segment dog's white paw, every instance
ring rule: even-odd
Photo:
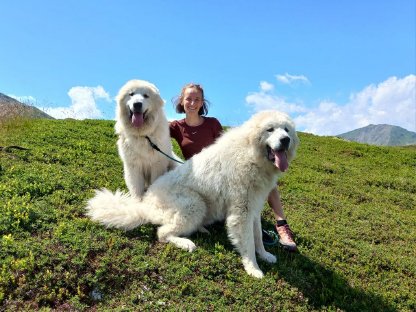
[[[186,238],[176,237],[171,237],[167,240],[174,244],[178,247],[182,249],[186,250],[190,252],[194,251],[196,249],[196,245],[190,240]]]
[[[246,267],[246,272],[250,275],[256,278],[263,278],[264,275],[262,271],[259,269],[252,268],[248,269]]]
[[[269,263],[276,263],[277,261],[277,260],[276,256],[266,251],[266,252],[260,255],[259,255],[261,259]]]
[[[202,233],[210,235],[210,232],[203,226],[202,226],[198,228],[198,231]]]
[[[186,248],[189,252],[193,252],[196,248],[196,245],[191,241],[189,241],[188,245],[187,243],[187,248]]]
[[[264,275],[262,271],[260,269],[255,261],[252,261],[248,259],[243,259],[243,263],[245,271],[250,275],[257,278],[262,278]]]

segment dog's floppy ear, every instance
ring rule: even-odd
[[[148,81],[149,86],[152,90],[154,92],[158,94],[159,96],[160,94],[159,89],[153,84],[149,82]]]
[[[291,147],[289,150],[288,157],[290,161],[291,161],[295,158],[298,146],[299,146],[300,142],[300,140],[297,134],[297,132],[295,128],[293,128],[293,135],[291,135],[291,138],[292,142]]]
[[[149,82],[148,81],[148,86],[152,91],[153,93],[154,91],[155,97],[158,101],[160,106],[163,106],[165,102],[161,97],[160,94],[159,89],[153,84]]]

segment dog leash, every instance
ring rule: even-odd
[[[184,162],[178,160],[172,157],[165,153],[161,150],[160,149],[156,144],[151,141],[151,139],[147,136],[145,136],[149,143],[151,147],[165,156],[170,159],[181,164],[184,164]]]
[[[24,150],[28,150],[30,149],[14,145],[10,145],[12,146],[0,146],[0,151],[8,152],[12,149]]]

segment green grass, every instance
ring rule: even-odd
[[[299,246],[299,254],[290,254],[277,247],[268,249],[279,257],[276,265],[258,261],[266,277],[261,280],[251,278],[244,271],[239,256],[228,241],[223,225],[217,224],[209,228],[211,235],[197,233],[192,236],[198,247],[194,253],[188,253],[171,245],[157,242],[155,226],[147,225],[128,232],[104,228],[85,217],[85,204],[96,188],[125,189],[121,162],[117,153],[112,121],[38,120],[17,120],[0,124],[0,146],[19,145],[30,150],[3,149],[0,153],[0,309],[8,311],[23,310],[71,310],[128,311],[146,310],[321,311],[414,311],[416,307],[414,285],[416,278],[416,147],[379,147],[347,142],[331,137],[321,137],[300,133],[301,146],[288,174],[279,183],[285,210]],[[267,206],[263,213],[263,228],[273,229],[272,211]]]

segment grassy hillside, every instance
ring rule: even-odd
[[[379,147],[347,142],[332,137],[321,137],[300,133],[301,147],[288,173],[280,182],[285,211],[297,238],[300,253],[291,255],[278,247],[268,248],[278,256],[278,264],[272,265],[258,261],[266,277],[261,280],[251,278],[245,273],[238,255],[227,239],[224,227],[220,223],[209,228],[211,235],[196,233],[192,238],[199,247],[193,254],[156,241],[155,226],[147,225],[129,232],[105,228],[84,217],[85,201],[91,197],[95,188],[126,189],[123,179],[121,162],[117,154],[112,121],[37,120],[0,123],[0,204],[0,308],[7,311],[44,309],[117,311],[148,310],[318,311],[411,311],[416,309],[416,299],[414,289],[416,266],[416,148]],[[273,229],[272,211],[265,207],[263,227]],[[3,147],[12,145],[24,146],[28,151]]]

